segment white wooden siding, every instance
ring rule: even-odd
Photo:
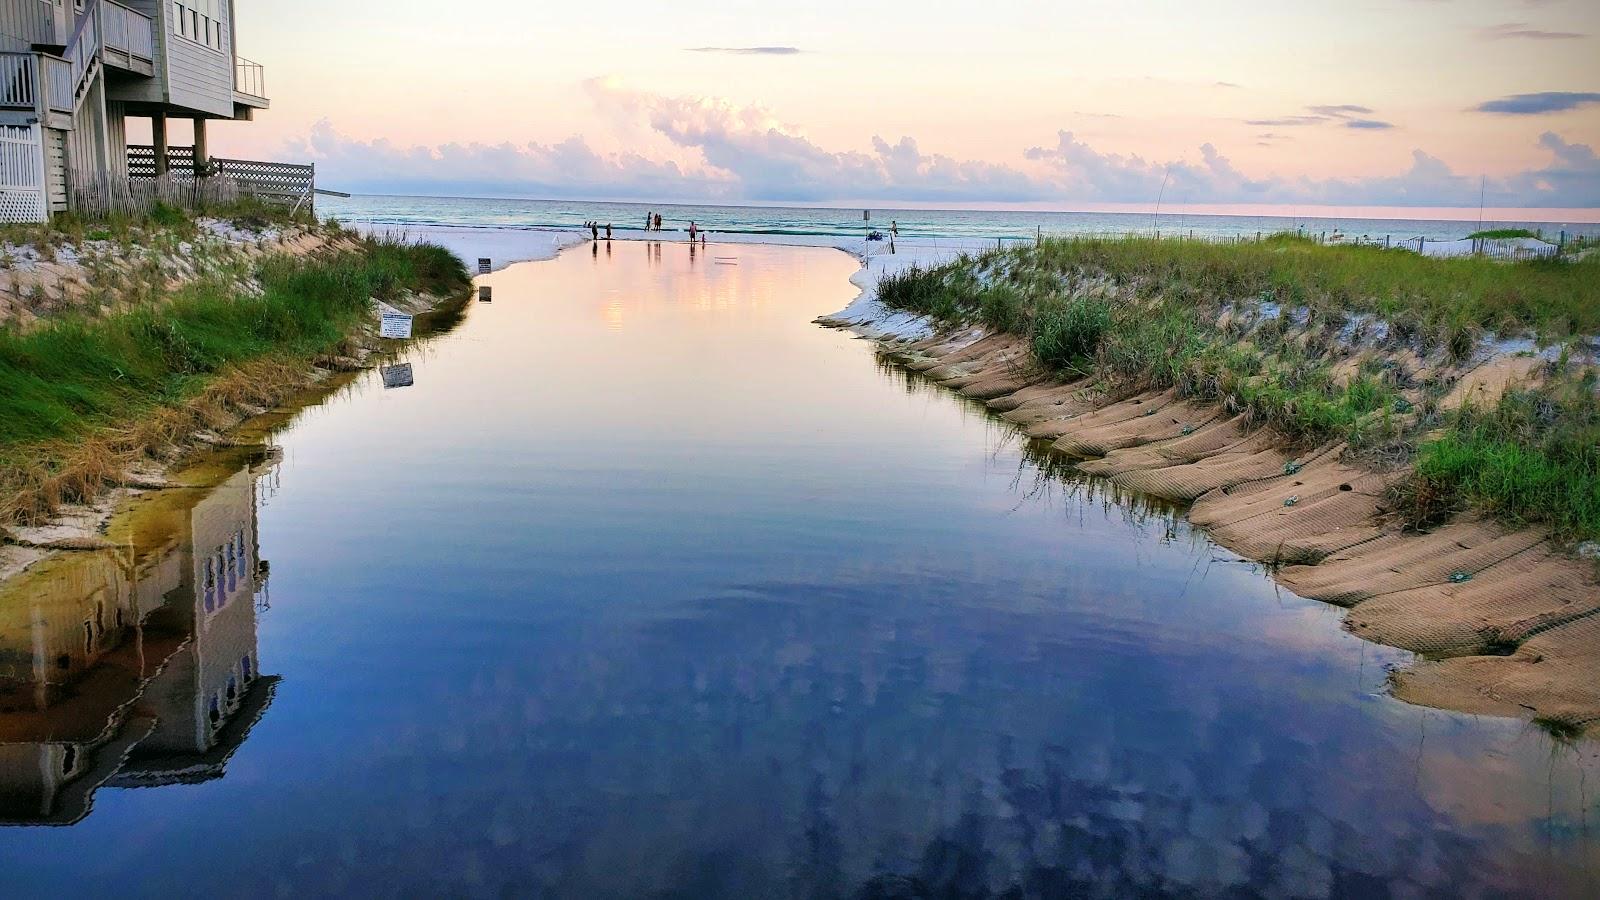
[[[232,117],[233,111],[233,84],[234,72],[233,49],[231,45],[231,3],[218,4],[222,20],[222,47],[221,51],[177,35],[173,0],[163,0],[165,19],[163,30],[166,40],[166,58],[169,96],[172,103],[220,116]]]
[[[56,129],[43,129],[45,166],[45,198],[49,211],[53,213],[65,211],[67,207],[67,132]]]
[[[115,176],[124,178],[127,174],[127,141],[125,105],[119,101],[106,100],[107,118],[107,141],[110,157],[110,171]]]
[[[150,16],[154,19],[158,77],[119,83],[109,95],[116,100],[151,103],[169,103],[221,117],[233,118],[234,58],[232,43],[232,2],[222,3],[218,12],[221,18],[223,50],[219,51],[177,34],[175,0],[118,0],[124,5]]]
[[[67,157],[71,172],[81,175],[98,175],[107,169],[103,81],[98,80],[84,98],[73,119],[72,128],[67,137]]]
[[[47,0],[0,0],[0,51],[26,51],[35,43],[52,43],[55,39],[55,6]]]

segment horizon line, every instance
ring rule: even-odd
[[[1485,224],[1507,222],[1558,225],[1600,225],[1600,207],[1485,207],[1306,204],[1255,204],[1241,203],[1177,204],[1161,203],[1160,216],[1204,216],[1238,218],[1410,220],[1415,221],[1471,221],[1482,218]],[[895,201],[901,205],[878,206],[842,201],[803,203],[769,201],[721,202],[693,202],[680,200],[551,198],[526,195],[489,195],[351,191],[352,197],[383,197],[531,203],[581,203],[594,205],[684,207],[726,209],[752,208],[769,209],[894,212],[1002,213],[1152,215],[1158,211],[1154,203],[1085,203],[1073,208],[1041,203],[938,205],[937,201]]]

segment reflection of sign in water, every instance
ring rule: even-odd
[[[397,364],[397,365],[381,367],[380,371],[385,389],[407,387],[414,385],[412,364],[408,363]]]
[[[479,287],[479,296],[478,298],[480,302],[492,302],[492,288],[486,284]]]
[[[492,263],[490,258],[478,258],[478,265],[480,274],[490,274],[492,267]]]
[[[388,307],[380,307],[380,337],[392,339],[409,339],[412,335],[413,316]]]

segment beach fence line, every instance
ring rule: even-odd
[[[1221,234],[1200,232],[1193,229],[1166,229],[1045,233],[1037,227],[1035,235],[1011,235],[991,237],[944,238],[952,244],[951,249],[977,250],[991,244],[994,249],[1041,243],[1046,238],[1097,240],[1178,240],[1222,244],[1242,244],[1262,242],[1287,233],[1326,246],[1359,246],[1401,250],[1432,257],[1462,257],[1473,256],[1516,261],[1558,257],[1571,243],[1563,230],[1556,244],[1537,238],[1474,238],[1449,241],[1430,241],[1423,237],[1397,237],[1392,234],[1350,236],[1337,231],[1299,229],[1293,232],[1260,230],[1254,233]],[[869,242],[867,256],[880,256],[894,253],[894,241]],[[872,248],[880,242],[883,249]]]
[[[280,205],[314,210],[315,166],[262,161],[211,158],[197,164],[193,147],[168,147],[165,172],[160,171],[154,147],[136,145],[128,147],[127,174],[86,174],[74,178],[69,189],[69,207],[79,213],[93,216],[117,213],[135,215],[149,214],[158,204],[198,212],[210,207],[228,204],[245,197]]]

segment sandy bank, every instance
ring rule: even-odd
[[[1347,607],[1346,628],[1362,637],[1419,654],[1414,665],[1392,677],[1395,697],[1443,709],[1534,718],[1566,730],[1600,730],[1600,584],[1593,561],[1574,558],[1541,530],[1515,530],[1466,516],[1425,534],[1402,530],[1386,508],[1388,489],[1402,473],[1378,471],[1350,458],[1342,444],[1295,449],[1293,443],[1214,404],[1188,401],[1169,391],[1107,397],[1090,379],[1064,383],[1035,367],[1025,338],[973,328],[940,329],[926,319],[883,308],[870,295],[883,266],[859,277],[865,294],[846,309],[817,321],[878,340],[881,355],[985,404],[1031,438],[1049,442],[1050,450],[1123,488],[1190,505],[1189,518],[1229,550],[1266,565],[1278,582],[1298,595]],[[1492,400],[1530,372],[1533,360],[1500,356],[1482,360],[1462,375],[1444,403]]]
[[[68,312],[98,313],[126,307],[170,292],[200,278],[229,278],[242,288],[246,279],[240,273],[264,257],[276,255],[305,255],[339,245],[340,235],[321,228],[299,225],[245,227],[204,217],[196,222],[192,234],[144,230],[119,241],[107,238],[55,243],[0,243],[0,324],[26,329],[49,317]]]
[[[56,498],[33,518],[0,525],[0,583],[57,553],[106,549],[106,525],[129,498],[145,493],[192,486],[175,480],[172,473],[202,451],[260,442],[269,427],[351,381],[354,374],[379,364],[406,343],[379,338],[376,311],[332,348],[315,358],[295,359],[267,356],[235,365],[179,405],[154,407],[149,413],[64,449],[56,473],[29,495],[38,500],[47,494]],[[467,295],[444,298],[404,290],[385,304],[416,316],[415,333],[421,339],[455,323]],[[92,496],[89,502],[63,502],[61,496]]]

